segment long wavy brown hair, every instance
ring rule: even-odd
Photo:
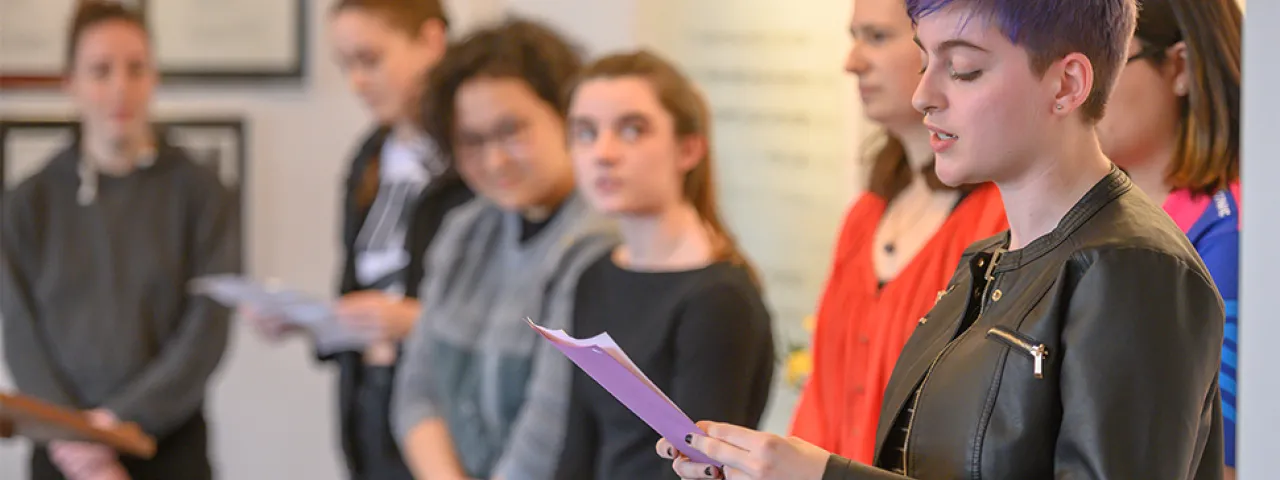
[[[693,136],[701,137],[705,144],[704,155],[684,177],[682,192],[685,199],[691,203],[714,237],[717,260],[729,262],[745,269],[758,287],[761,283],[758,274],[721,217],[716,195],[713,153],[711,143],[711,116],[707,101],[695,85],[670,62],[654,53],[646,50],[638,50],[633,52],[614,54],[599,59],[585,67],[576,81],[572,83],[565,97],[565,105],[569,103],[578,86],[591,79],[630,77],[642,78],[651,85],[665,111],[672,115],[676,135],[682,138]]]

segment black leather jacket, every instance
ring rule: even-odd
[[[1199,256],[1177,226],[1118,170],[1114,170],[1086,194],[1052,232],[1015,251],[1005,252],[1007,233],[977,243],[967,250],[951,282],[906,344],[887,387],[878,431],[876,466],[904,466],[905,476],[832,456],[823,480],[900,479],[1221,479],[1223,467],[1222,422],[1217,376],[1224,321],[1223,304]]]

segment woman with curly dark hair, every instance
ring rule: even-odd
[[[555,458],[544,453],[558,450],[563,438],[570,363],[522,321],[527,317],[553,329],[567,329],[578,274],[615,244],[611,228],[576,194],[572,164],[565,140],[565,115],[558,98],[581,67],[580,57],[557,33],[529,21],[513,21],[475,33],[449,50],[431,76],[424,104],[424,123],[479,198],[451,212],[429,252],[427,274],[422,292],[423,312],[411,334],[394,390],[393,423],[405,457],[417,477],[435,480],[465,478],[543,479],[554,474]]]

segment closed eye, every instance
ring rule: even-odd
[[[975,70],[970,72],[951,72],[950,75],[953,80],[961,81],[966,82],[973,81],[977,79],[984,73],[980,70]]]

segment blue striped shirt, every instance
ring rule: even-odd
[[[1185,232],[1204,262],[1224,302],[1225,316],[1224,337],[1219,382],[1223,403],[1225,457],[1227,466],[1235,467],[1236,451],[1236,406],[1238,362],[1238,306],[1240,219],[1239,186],[1237,182],[1230,190],[1220,191],[1211,197],[1196,195],[1184,190],[1174,192],[1165,203],[1164,208]]]

